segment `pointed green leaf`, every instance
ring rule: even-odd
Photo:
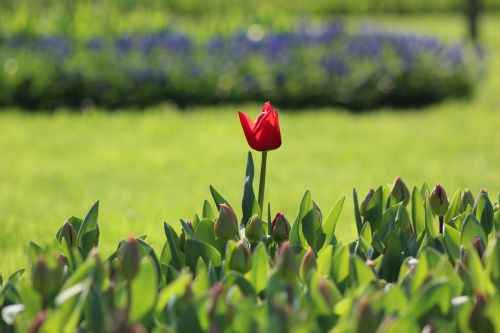
[[[263,243],[259,243],[255,249],[252,255],[252,267],[249,273],[247,273],[249,280],[252,284],[256,292],[258,293],[265,289],[268,277],[269,271],[269,261],[266,247]]]
[[[494,222],[494,213],[492,204],[485,192],[481,192],[478,197],[475,203],[473,210],[477,219],[480,223],[486,235],[490,234],[493,228]]]
[[[416,235],[420,236],[425,229],[425,219],[426,221],[425,212],[425,208],[424,199],[422,196],[420,190],[419,192],[415,186],[413,189],[411,202],[412,204],[412,222],[413,228],[416,234]]]
[[[254,169],[254,165],[252,155],[250,151],[248,153],[246,169],[242,202],[242,219],[241,224],[245,225],[251,217],[255,214],[259,214],[261,208],[259,206],[253,189]]]
[[[357,230],[358,235],[360,234],[362,227],[363,226],[361,217],[359,205],[358,201],[357,192],[355,188],[353,188],[353,192],[354,210],[355,219]]]
[[[202,217],[214,220],[216,217],[216,216],[210,204],[207,200],[205,200],[203,206],[203,208]]]
[[[212,186],[210,184],[210,191],[214,200],[215,203],[218,210],[220,210],[220,205],[224,203],[225,204],[232,208],[228,201]]]
[[[446,248],[448,253],[454,261],[460,258],[460,252],[461,236],[460,232],[449,225],[446,225],[445,228],[443,237]]]
[[[323,245],[323,249],[330,245],[335,233],[336,226],[346,197],[341,197],[343,198],[339,199],[327,216],[322,225],[323,231],[326,235],[324,244]]]
[[[83,221],[83,222],[77,236],[77,247],[79,248],[83,258],[85,258],[93,247],[98,245],[99,239],[99,230],[97,221],[98,215],[99,205],[99,201],[96,201],[92,207],[91,207]]]
[[[462,192],[460,188],[454,193],[454,194],[450,202],[450,204],[447,212],[444,218],[444,223],[449,223],[452,219],[460,214],[462,202]]]
[[[165,221],[164,225],[164,229],[169,247],[170,251],[170,255],[172,260],[172,266],[178,270],[180,270],[182,267],[180,252],[179,245],[179,240],[177,235],[173,229]]]
[[[193,273],[195,270],[198,258],[201,257],[207,265],[209,263],[216,267],[221,265],[221,256],[219,252],[212,246],[206,243],[197,240],[191,239],[187,239],[185,245],[185,257],[186,265],[190,268]]]
[[[476,237],[480,237],[486,247],[487,241],[486,235],[482,227],[475,217],[470,213],[465,220],[462,226],[461,233],[461,244],[465,247],[469,247]]]
[[[139,273],[133,281],[132,279],[131,288],[131,295],[130,318],[131,322],[139,321],[147,315],[154,308],[156,300],[157,289],[156,270],[153,262],[150,257],[145,257],[141,260]]]

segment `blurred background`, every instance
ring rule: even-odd
[[[293,220],[303,192],[308,189],[325,212],[342,196],[348,197],[341,218],[341,235],[347,238],[354,233],[351,190],[355,186],[362,197],[372,187],[391,182],[400,174],[410,187],[441,182],[451,195],[459,186],[477,192],[486,187],[494,203],[500,189],[498,126],[500,122],[500,0],[332,0],[328,1],[286,0],[208,0],[204,1],[180,0],[78,0],[0,0],[0,272],[9,273],[23,261],[27,241],[43,242],[51,237],[64,220],[72,215],[83,217],[93,202],[100,199],[101,240],[105,252],[131,232],[147,236],[158,249],[163,243],[162,222],[189,219],[200,210],[211,183],[236,207],[240,206],[247,146],[236,115],[237,108],[256,118],[263,103],[269,99],[280,112],[284,146],[269,155],[267,196],[273,211],[281,210]]]

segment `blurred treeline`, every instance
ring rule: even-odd
[[[204,19],[203,24],[214,25],[216,20],[219,29],[229,28],[255,22],[277,27],[285,25],[290,22],[290,17],[325,17],[354,14],[360,15],[384,13],[407,14],[442,13],[464,11],[469,0],[292,0],[204,0],[83,0],[0,0],[0,35],[20,34],[63,34],[85,38],[95,35],[112,34],[125,31],[148,31],[166,27],[174,27],[178,24],[185,24],[185,20],[195,19],[193,24],[199,24],[200,16]],[[482,0],[482,8],[486,11],[500,11],[500,0]],[[224,16],[224,21],[219,20]]]

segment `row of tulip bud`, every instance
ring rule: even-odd
[[[440,223],[440,233],[443,233],[443,218],[447,213],[449,206],[449,202],[447,194],[443,186],[438,183],[434,187],[428,196],[429,207],[433,214],[439,217]],[[390,194],[395,203],[401,203],[406,207],[410,201],[410,191],[404,182],[401,177],[397,177],[391,189]],[[366,216],[366,211],[371,200],[375,193],[374,189],[370,189],[360,206],[360,212],[362,216]],[[474,204],[474,198],[470,190],[466,189],[464,192],[462,199],[462,207],[464,208],[469,204],[472,208]]]
[[[228,204],[221,204],[219,214],[215,222],[214,229],[215,238],[226,241],[239,238],[239,234],[238,219],[233,209]],[[271,222],[271,232],[270,236],[279,244],[287,240],[288,240],[291,228],[290,224],[285,216],[282,212],[278,212]],[[248,221],[245,228],[245,237],[251,242],[257,243],[263,239],[263,221],[259,215],[255,214]]]

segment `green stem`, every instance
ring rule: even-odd
[[[264,204],[264,199],[265,181],[266,173],[267,155],[267,151],[263,151],[262,154],[261,165],[259,186],[258,201],[260,209],[260,218],[262,218],[262,214],[264,209],[263,202]]]

